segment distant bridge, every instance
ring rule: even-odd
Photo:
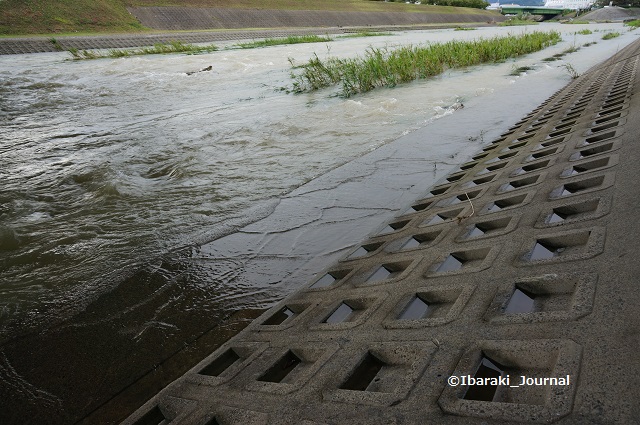
[[[520,14],[527,13],[534,15],[552,15],[554,16],[562,13],[564,9],[562,8],[552,8],[541,6],[525,6],[505,5],[501,5],[501,13],[504,15],[516,15]]]

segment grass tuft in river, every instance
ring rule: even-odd
[[[235,47],[246,49],[282,45],[307,43],[324,42],[330,42],[334,40],[328,36],[324,37],[315,35],[305,35],[301,36],[290,36],[282,38],[269,38],[262,40],[236,44]]]
[[[105,52],[88,50],[81,50],[74,48],[69,48],[68,51],[74,60],[98,59],[103,58],[118,58],[134,56],[157,54],[182,53],[192,54],[205,53],[216,51],[218,48],[214,45],[199,46],[190,44],[185,44],[179,41],[173,41],[166,44],[157,44],[151,47],[136,49],[112,49]]]
[[[306,64],[297,65],[290,60],[292,67],[291,76],[293,80],[292,92],[297,93],[309,92],[341,83],[341,95],[347,97],[359,93],[366,92],[378,87],[392,87],[398,84],[431,77],[440,74],[446,69],[460,68],[485,63],[496,63],[511,58],[541,50],[560,41],[561,37],[558,32],[551,32],[535,32],[516,36],[498,37],[468,41],[451,41],[446,43],[421,46],[404,46],[396,49],[369,47],[362,57],[342,59],[334,57],[322,60],[315,54]]]

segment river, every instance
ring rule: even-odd
[[[437,123],[452,134],[464,132],[464,137],[446,147],[431,146],[435,173],[401,201],[406,203],[451,169],[571,79],[562,64],[569,63],[581,73],[637,38],[619,24],[596,24],[592,35],[576,35],[583,25],[542,24],[534,29],[562,31],[564,42],[545,50],[513,61],[447,72],[440,77],[343,99],[332,89],[295,96],[282,89],[291,85],[289,59],[301,64],[313,55],[354,56],[370,46],[391,46],[519,33],[533,28],[485,28],[472,31],[432,30],[362,38],[337,38],[332,42],[244,50],[226,49],[194,56],[174,55],[80,61],[71,61],[66,53],[0,56],[0,344],[6,344],[68,321],[102,296],[126,285],[151,266],[169,269],[159,257],[187,252],[187,256],[230,257],[219,249],[253,252],[258,249],[236,231],[252,234],[252,223],[279,215],[278,208],[301,209],[286,203],[310,185],[323,190],[323,176],[338,169],[343,175],[360,177],[357,160]],[[192,268],[181,284],[194,292],[185,300],[179,288],[141,324],[122,332],[136,342],[151,325],[160,336],[180,339],[180,326],[168,319],[173,309],[207,314],[232,304],[234,309],[266,307],[306,282],[280,284],[282,276],[270,277],[273,263],[253,265],[254,280],[244,279],[242,286],[229,276],[231,268]],[[388,207],[380,200],[368,212],[341,210],[342,218],[369,217],[357,231],[316,243],[293,245],[278,254],[280,262],[300,258],[297,246],[303,249],[308,276],[331,263],[376,226],[396,213],[401,206]],[[476,129],[458,128],[452,117],[462,103],[469,118],[477,107]],[[514,116],[491,117],[479,112],[486,101],[509,107]],[[546,62],[541,59],[594,40],[598,42],[565,56],[562,61]],[[606,29],[624,33],[614,40],[600,40]],[[284,268],[289,276],[302,264],[292,260]],[[527,65],[534,69],[518,75],[510,75],[514,68]],[[388,188],[397,192],[413,185],[405,178],[401,186]],[[16,364],[5,351],[0,363]],[[310,208],[309,202],[327,202],[326,197],[305,201],[304,208]],[[254,276],[268,276],[260,286]],[[253,233],[265,235],[259,223]],[[143,291],[136,302],[147,303]],[[261,238],[262,247],[274,241]],[[190,73],[212,66],[212,71]],[[123,301],[123,312],[132,306]]]

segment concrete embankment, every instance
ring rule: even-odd
[[[632,402],[639,394],[637,289],[640,222],[637,209],[640,147],[637,143],[640,104],[638,67],[640,42],[636,42],[578,78],[521,119],[396,217],[298,292],[278,304],[139,409],[125,423],[239,424],[405,423],[477,424],[486,423],[634,423],[640,413]],[[512,382],[471,386],[458,378],[507,378]]]
[[[431,29],[456,26],[484,26],[503,20],[503,16],[495,12],[472,10],[468,13],[407,13],[261,10],[208,8],[148,7],[129,9],[144,25],[159,31],[182,31],[173,33],[160,33],[54,37],[57,42],[53,44],[50,37],[30,37],[0,38],[0,54],[16,54],[52,52],[62,49],[107,49],[130,48],[179,41],[186,43],[202,43],[314,34],[335,34],[355,32],[365,29],[371,31],[386,31],[420,29]]]
[[[505,19],[497,12],[469,9],[469,13],[434,13],[364,12],[309,10],[289,10],[213,8],[169,7],[139,7],[127,9],[144,25],[157,30],[192,30],[215,29],[266,28],[327,27],[354,27],[408,26],[434,24],[467,23],[484,23]]]

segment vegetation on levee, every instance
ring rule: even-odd
[[[574,34],[586,35],[589,35],[593,33],[591,30],[587,29],[583,29],[583,30],[578,31]]]
[[[112,49],[105,52],[92,50],[80,50],[75,48],[67,49],[74,60],[81,60],[107,58],[118,58],[134,56],[157,54],[182,53],[193,54],[206,53],[214,51],[218,49],[215,45],[198,46],[190,44],[185,44],[178,41],[174,41],[167,44],[157,44],[151,47],[136,49]],[[55,38],[50,41],[56,45]]]
[[[457,27],[453,30],[456,31],[467,31],[476,30],[476,28],[468,27]]]
[[[635,28],[636,28],[640,27],[640,19],[637,19],[632,21],[626,22],[625,22],[624,26],[629,26]]]
[[[0,5],[0,33],[5,35],[69,33],[78,32],[138,32],[146,29],[127,11],[124,0],[1,0]]]
[[[316,55],[305,64],[298,66],[290,59],[293,68],[291,75],[293,82],[292,92],[299,93],[308,92],[336,85],[341,85],[340,93],[344,98],[380,87],[392,87],[398,84],[431,77],[439,74],[448,69],[462,68],[483,63],[494,63],[540,50],[561,41],[559,32],[551,32],[534,32],[527,34],[468,41],[452,41],[444,43],[416,46],[410,45],[395,49],[369,47],[363,57],[342,59],[334,57],[322,60]]]
[[[563,23],[568,24],[574,24],[581,25],[588,24],[591,22],[584,20],[577,20],[573,19],[575,20],[570,20]]]
[[[151,31],[142,25],[128,12],[127,7],[160,6],[237,8],[244,9],[315,10],[361,12],[390,12],[436,14],[485,14],[490,21],[495,16],[495,12],[463,7],[434,6],[422,7],[402,2],[392,2],[360,0],[183,0],[0,0],[0,35],[106,33]]]
[[[360,31],[355,33],[351,33],[344,35],[340,36],[340,38],[353,38],[366,37],[385,36],[389,36],[393,35],[393,33],[387,32],[380,32],[364,31]]]
[[[538,25],[538,22],[531,20],[527,19],[523,19],[516,17],[503,21],[497,25],[502,26],[513,26],[534,25]]]
[[[610,32],[608,33],[607,33],[602,36],[602,40],[607,40],[615,38],[620,36],[621,34],[618,32]]]
[[[235,46],[244,49],[281,45],[296,44],[322,42],[330,42],[334,40],[328,36],[324,37],[315,35],[305,35],[301,36],[290,36],[283,38],[269,38],[262,40],[235,44]]]

